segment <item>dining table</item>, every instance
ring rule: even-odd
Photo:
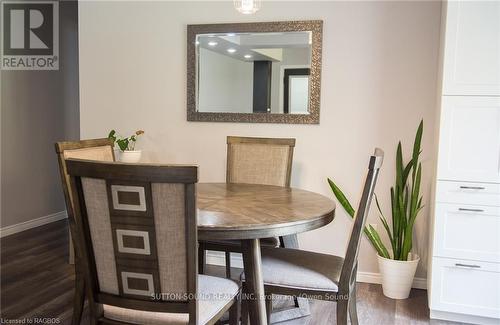
[[[253,299],[248,299],[249,306],[250,324],[255,325],[262,325],[267,324],[264,284],[262,270],[260,239],[264,238],[293,235],[322,227],[328,224],[333,220],[335,211],[335,203],[330,199],[317,193],[296,188],[253,184],[219,183],[197,183],[198,235],[198,240],[240,240],[246,282],[245,287],[248,294]]]

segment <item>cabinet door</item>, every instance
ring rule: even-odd
[[[435,211],[435,230],[433,255],[436,257],[446,257],[500,263],[500,239],[498,234],[500,234],[500,207],[491,207],[476,205],[437,203]]]
[[[432,289],[430,293],[430,309],[434,310],[486,317],[495,318],[500,318],[500,264],[480,262],[456,259],[438,258],[434,257],[432,260]]]
[[[440,139],[438,165],[438,179],[443,180],[500,183],[500,97],[479,97],[443,96],[442,101]]]
[[[479,95],[500,96],[500,1],[447,1],[447,7],[446,30],[444,58],[444,70],[443,95]]]

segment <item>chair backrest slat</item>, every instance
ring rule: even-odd
[[[67,210],[72,209],[72,203],[69,181],[69,177],[66,171],[67,169],[65,160],[70,158],[79,159],[83,159],[105,161],[113,161],[115,160],[112,140],[107,138],[101,138],[99,139],[94,139],[75,141],[71,141],[57,142],[55,145],[56,152],[58,156],[58,161],[60,169],[61,178],[63,191],[65,199]]]
[[[376,148],[373,156],[370,157],[367,176],[364,185],[362,196],[357,210],[348,245],[341,273],[339,290],[339,294],[348,294],[350,286],[352,286],[356,279],[357,263],[361,238],[366,221],[373,196],[379,172],[383,162],[384,152],[380,149]]]
[[[226,181],[229,183],[236,183],[259,184],[281,186],[290,186],[290,181],[293,157],[293,152],[295,144],[295,139],[289,138],[265,138],[243,137],[235,137],[229,136],[227,139],[227,166]]]
[[[150,311],[179,312],[190,314],[190,323],[196,319],[196,301],[189,298],[196,294],[197,264],[197,248],[195,185],[197,181],[197,166],[168,166],[143,164],[139,165],[78,160],[70,159],[66,161],[68,174],[71,178],[71,188],[75,198],[75,216],[77,233],[82,249],[81,253],[89,271],[87,278],[94,301],[119,307]]]
[[[107,138],[103,138],[99,139],[94,139],[75,141],[71,141],[57,142],[55,145],[56,152],[58,159],[62,187],[66,205],[66,209],[68,213],[68,222],[71,236],[73,239],[75,231],[73,219],[71,218],[74,207],[73,206],[72,194],[70,190],[69,177],[67,173],[66,159],[71,158],[108,161],[114,161],[113,141]],[[74,241],[70,239],[70,261],[72,260],[73,252],[75,252],[75,264],[79,263],[78,249],[73,249]]]

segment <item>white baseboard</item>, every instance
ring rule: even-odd
[[[358,271],[357,276],[357,282],[370,283],[381,284],[382,281],[380,273],[364,272]],[[207,251],[206,259],[206,263],[208,264],[220,266],[225,266],[225,256],[223,252]],[[243,264],[241,254],[235,253],[231,253],[231,266],[236,267],[243,268]],[[412,287],[419,289],[427,289],[427,280],[424,278],[414,278]]]
[[[56,213],[45,216],[35,219],[13,225],[0,228],[0,238],[2,238],[13,234],[40,226],[67,218],[67,214],[66,211],[61,211]]]
[[[382,282],[381,273],[365,272],[358,271],[357,276],[357,282],[370,283],[381,284]],[[426,278],[418,278],[416,276],[413,280],[412,288],[421,289],[423,289],[427,290],[427,282]]]

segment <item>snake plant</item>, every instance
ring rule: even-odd
[[[423,131],[423,121],[421,121],[416,134],[413,147],[412,157],[408,163],[404,164],[403,159],[401,142],[398,143],[396,155],[396,175],[395,184],[390,188],[392,225],[389,224],[375,195],[376,203],[380,215],[379,217],[389,238],[393,254],[391,255],[375,228],[371,224],[365,227],[364,232],[367,237],[380,256],[397,260],[406,261],[412,248],[413,238],[413,229],[417,215],[423,207],[420,192],[422,169],[419,159],[421,152],[421,143]],[[336,198],[340,204],[350,216],[354,218],[355,211],[349,201],[337,185],[328,177],[328,182]]]

